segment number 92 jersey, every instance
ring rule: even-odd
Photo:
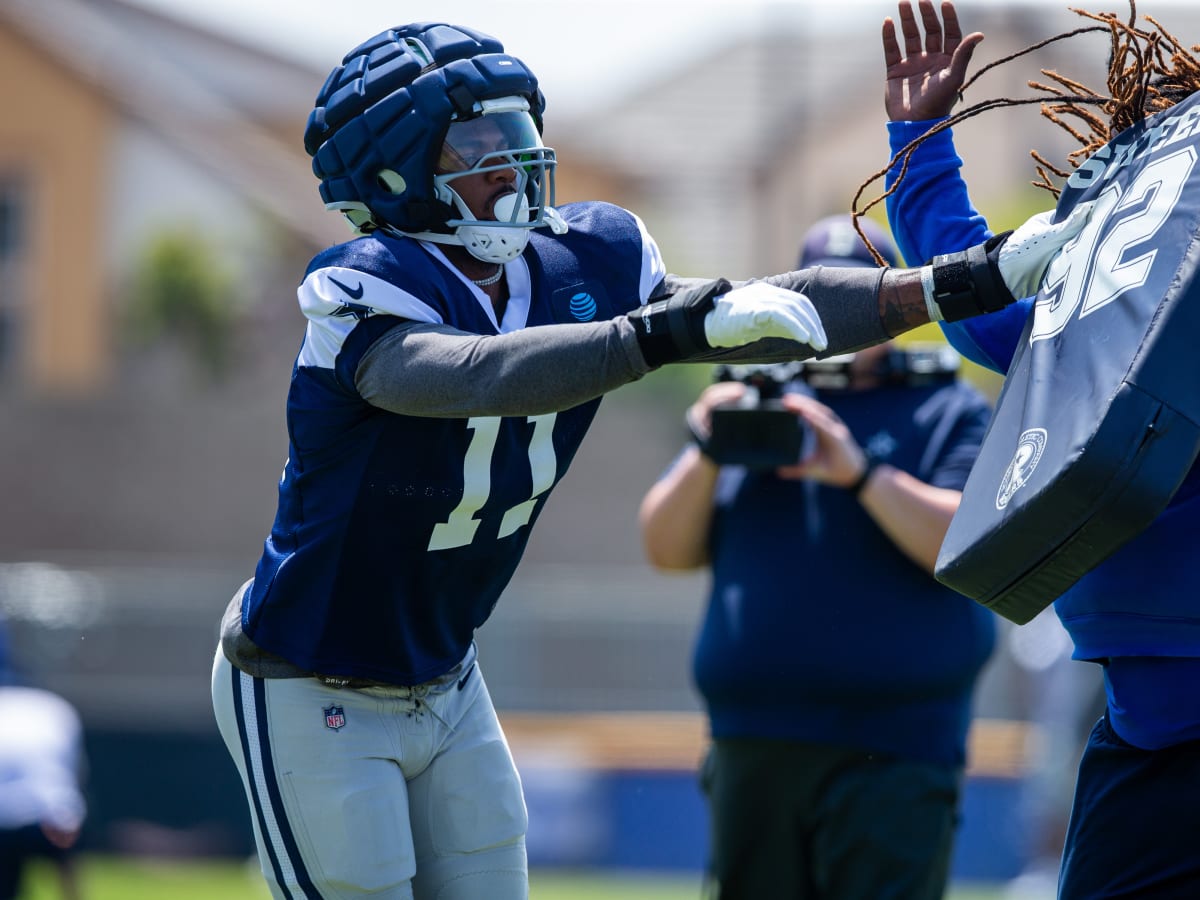
[[[1136,584],[1180,569],[1182,529],[1158,518],[1174,497],[1176,507],[1195,496],[1200,483],[1193,468],[1200,440],[1200,357],[1193,346],[1200,313],[1200,99],[1200,93],[1122,132],[1078,166],[1061,195],[1056,216],[1060,220],[1082,202],[1094,203],[1087,225],[1049,265],[1009,367],[990,428],[937,563],[937,578],[1021,624],[1057,598],[1064,622],[1080,611],[1076,605],[1107,591],[1135,599],[1136,614],[1145,624],[1179,622],[1181,589],[1144,593]],[[1112,554],[1137,580],[1125,587],[1113,568],[1097,569]],[[1077,649],[1084,650],[1087,624],[1072,627]],[[1088,647],[1086,658],[1115,655],[1111,646]],[[1086,590],[1064,596],[1078,580]],[[1102,642],[1111,638],[1097,627],[1093,636]]]
[[[242,598],[242,630],[255,645],[311,672],[417,685],[449,671],[468,651],[475,629],[486,620],[515,569],[550,490],[565,473],[598,408],[599,398],[546,415],[452,418],[399,415],[368,404],[354,386],[358,363],[376,340],[403,321],[441,323],[471,334],[490,335],[520,327],[611,319],[642,303],[665,272],[656,247],[636,216],[609,204],[583,203],[561,208],[571,230],[557,237],[535,231],[521,258],[509,264],[510,306],[499,328],[486,298],[431,248],[411,239],[372,235],[329,249],[314,259],[298,292],[309,326],[293,372],[287,403],[289,457],[280,483],[277,515],[252,582]]]

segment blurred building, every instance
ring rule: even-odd
[[[327,69],[310,67],[120,0],[8,0],[0,6],[0,76],[12,87],[0,132],[0,376],[42,391],[93,392],[117,377],[131,289],[155,236],[178,230],[191,234],[229,278],[229,302],[245,308],[280,302],[275,285],[294,283],[295,267],[316,249],[348,235],[339,217],[322,212],[299,133]],[[634,208],[647,220],[674,271],[746,277],[790,266],[797,232],[823,214],[849,209],[859,188],[885,166],[879,53],[856,39],[806,34],[802,3],[766,6],[758,34],[723,46],[697,49],[695,62],[601,108],[555,111],[546,138],[561,151],[560,200],[602,196]],[[995,111],[959,130],[962,149],[981,205],[1015,215],[1014,188],[1031,180],[1030,148],[1063,161],[1071,140],[1038,117],[1035,106]],[[1029,96],[1025,81],[1050,63],[1092,85],[1102,80],[1102,34],[1051,46],[988,74],[964,100]],[[976,59],[987,61],[1080,23],[1070,12],[1029,5],[972,12],[971,24],[989,34]],[[859,207],[883,192],[877,180],[860,197]]]
[[[662,246],[669,268],[687,275],[719,271],[734,278],[784,270],[794,264],[797,235],[825,214],[861,209],[884,192],[882,173],[887,164],[881,42],[876,25],[856,33],[812,33],[807,27],[807,3],[778,2],[747,12],[761,18],[751,37],[696,49],[695,60],[600,109],[573,110],[566,124],[550,118],[551,141],[563,144],[564,169],[595,159],[620,173],[618,200],[638,211]],[[991,215],[1018,225],[1028,214],[1053,205],[1053,196],[1030,185],[1036,174],[1029,152],[1036,148],[1051,161],[1066,167],[1066,154],[1078,144],[1040,116],[1037,104],[992,110],[956,129],[956,140],[976,202]],[[985,73],[967,92],[959,108],[984,100],[1034,97],[1027,80],[1047,81],[1040,70],[1050,67],[1103,91],[1107,35],[1090,33],[1042,49]],[[1062,6],[1040,2],[959,10],[965,27],[986,32],[986,39],[975,52],[973,70],[1045,39],[1089,23]],[[1200,15],[1175,8],[1173,22],[1196,26]],[[879,17],[896,14],[894,4],[881,3]],[[884,218],[881,204],[871,214]]]
[[[0,454],[38,464],[1,473],[0,545],[13,553],[80,551],[252,556],[269,521],[274,477],[283,461],[282,393],[303,325],[292,297],[304,263],[314,250],[348,235],[341,218],[322,210],[299,133],[325,72],[119,0],[7,0],[0,8],[0,65],[16,109],[0,123],[0,414],[21,426],[0,431]],[[560,153],[559,202],[600,196],[638,211],[660,242],[673,272],[747,277],[792,266],[797,233],[821,215],[850,208],[860,187],[886,165],[879,63],[872,43],[805,33],[802,3],[767,6],[757,35],[697,51],[695,61],[599,108],[555,110],[545,137]],[[626,561],[639,552],[625,525],[643,484],[616,491],[624,471],[656,468],[673,449],[678,430],[660,415],[663,404],[681,410],[694,382],[650,409],[630,388],[609,399],[591,443],[593,463],[577,466],[546,512],[557,524],[536,536],[529,558],[570,559],[573,546]],[[1030,106],[990,112],[960,128],[958,138],[978,200],[1002,227],[1051,202],[1032,187],[1031,147],[1061,161],[1072,144]],[[1102,35],[1052,46],[987,74],[967,99],[1029,96],[1023,82],[1046,64],[1097,83]],[[1068,11],[1026,6],[972,15],[989,36],[978,56],[979,65],[1079,24]],[[150,275],[165,281],[171,262],[189,264],[221,315],[194,324],[182,290],[158,301],[175,303],[175,328],[147,335],[141,287]],[[193,339],[202,324],[228,344],[206,368]],[[650,378],[641,399],[688,376]],[[860,208],[883,189],[877,179],[859,197]],[[156,255],[172,239],[175,257]]]
[[[298,256],[345,236],[344,226],[314,207],[312,177],[297,136],[320,76],[291,62],[135,7],[107,0],[8,0],[0,6],[0,78],[10,87],[0,131],[0,377],[44,391],[94,391],[114,378],[124,310],[122,298],[153,235],[182,228],[210,241],[221,264],[229,266],[243,303],[260,299],[259,276],[274,270],[261,262],[288,246]]]

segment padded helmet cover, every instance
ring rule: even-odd
[[[377,222],[409,233],[440,229],[455,211],[435,197],[433,175],[440,150],[451,121],[477,115],[479,101],[512,96],[524,96],[540,133],[545,102],[534,75],[521,61],[504,53],[501,42],[479,31],[443,23],[415,23],[384,31],[350,51],[328,76],[305,127],[304,141],[327,208],[362,203]],[[402,187],[391,177],[392,188],[379,179],[379,172],[390,169],[402,178]]]

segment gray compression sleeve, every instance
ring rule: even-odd
[[[814,267],[761,279],[773,284],[805,294],[817,309],[828,338],[828,347],[820,356],[838,355],[890,340],[880,313],[879,298],[885,270],[881,268],[853,267]]]
[[[828,348],[817,355],[809,346],[782,339],[765,339],[740,348],[710,351],[687,362],[745,362],[766,363],[843,354],[890,340],[880,314],[879,297],[884,269],[863,267],[815,267],[757,279],[805,294],[817,310],[828,339]],[[662,290],[672,293],[681,286],[703,280],[667,275]],[[751,281],[732,282],[736,289]]]
[[[356,386],[362,397],[374,406],[405,415],[454,418],[474,416],[527,416],[565,410],[640,378],[649,370],[642,357],[632,324],[623,316],[612,320],[582,324],[536,326],[501,335],[482,336],[461,332],[446,325],[406,322],[388,331],[368,349],[356,371]]]
[[[537,415],[569,408],[641,378],[648,371],[630,321],[622,316],[608,321],[532,327],[501,335],[482,336],[461,332],[444,325],[409,322],[394,327],[373,344],[360,361],[355,383],[362,397],[375,406],[401,414],[436,417]],[[817,309],[830,342],[822,356],[836,355],[889,340],[879,314],[878,295],[884,269],[819,267],[771,276],[765,281],[806,294]],[[765,363],[814,357],[812,347],[783,339],[766,339],[741,348],[715,350],[687,361],[697,363],[744,362]],[[669,291],[690,280],[668,275],[664,286]]]

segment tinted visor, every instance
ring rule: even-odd
[[[442,173],[461,172],[474,168],[490,154],[509,154],[515,151],[531,151],[543,146],[532,116],[527,112],[513,110],[488,114],[464,121],[450,123],[438,162],[438,171]],[[524,161],[518,153],[510,161],[519,162]]]

